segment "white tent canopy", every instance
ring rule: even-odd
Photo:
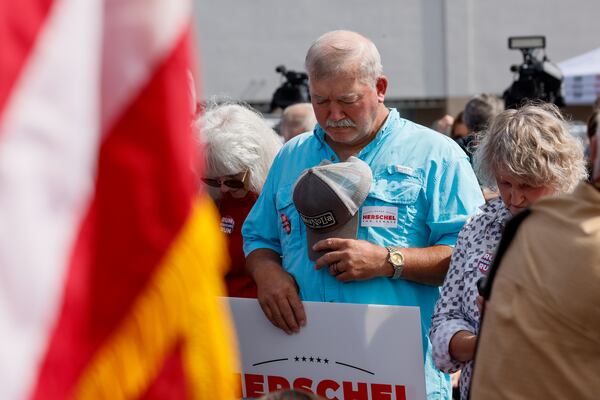
[[[558,65],[564,75],[563,88],[563,95],[567,105],[584,105],[593,104],[600,94],[600,48],[599,48],[561,62]]]

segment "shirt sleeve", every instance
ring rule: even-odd
[[[281,255],[280,230],[280,218],[277,214],[276,203],[276,184],[279,180],[279,173],[281,166],[280,155],[277,155],[271,167],[261,193],[252,209],[248,215],[242,227],[243,243],[244,253],[246,257],[253,251],[260,248],[270,249]]]
[[[430,231],[429,244],[442,245],[454,246],[459,233],[469,216],[473,215],[484,202],[482,193],[476,177],[470,164],[466,157],[457,157],[452,160],[444,160],[433,166],[426,189],[427,196],[430,203],[427,221]]]
[[[459,331],[464,330],[475,333],[476,329],[470,318],[463,313],[463,302],[468,296],[465,289],[467,285],[464,279],[465,265],[465,247],[469,241],[468,224],[460,234],[451,258],[450,267],[442,288],[440,296],[436,304],[429,333],[430,340],[433,348],[432,355],[437,368],[447,373],[452,373],[464,367],[466,363],[455,360],[450,356],[449,349],[450,340]]]

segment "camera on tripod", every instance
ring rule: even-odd
[[[299,72],[291,70],[287,70],[283,64],[276,67],[275,71],[281,74],[286,79],[274,92],[270,106],[270,111],[271,113],[279,109],[282,110],[293,104],[303,102],[310,102],[310,98],[308,84],[308,75],[303,72]]]
[[[553,103],[559,107],[564,106],[564,100],[561,94],[561,87],[563,76],[559,68],[554,64],[549,61],[544,52],[543,57],[536,57],[537,51],[545,49],[546,44],[545,36],[521,36],[517,37],[508,37],[508,48],[521,50],[523,57],[523,63],[519,65],[512,65],[510,70],[518,75],[510,87],[504,91],[503,96],[506,108],[517,108],[525,102],[529,100],[540,100],[546,102]]]

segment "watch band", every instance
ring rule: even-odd
[[[403,272],[404,266],[404,256],[398,247],[391,246],[387,246],[388,254],[387,260],[392,266],[394,270],[393,274],[390,278],[394,280],[401,278]]]

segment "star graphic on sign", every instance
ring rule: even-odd
[[[316,359],[318,364],[319,363],[321,362],[321,358],[318,358]]]
[[[330,361],[326,358],[323,360],[325,364],[328,364],[329,362]]]
[[[305,363],[307,359],[304,355],[302,358],[303,363],[304,361]]]
[[[294,358],[296,362],[298,362],[300,358],[297,356]]]
[[[314,357],[311,357],[309,358],[310,362],[314,362]]]

